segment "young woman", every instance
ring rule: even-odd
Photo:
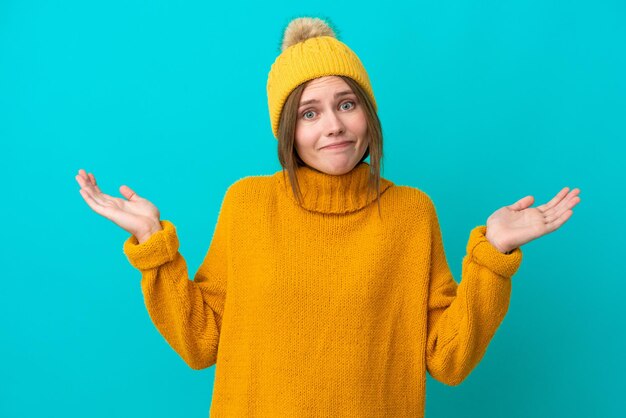
[[[562,189],[550,202],[531,209],[532,195],[494,212],[484,225],[477,226],[470,232],[460,285],[454,280],[447,263],[434,203],[425,192],[381,178],[382,134],[373,93],[366,71],[355,53],[336,38],[331,27],[319,19],[297,18],[286,27],[281,53],[270,69],[267,87],[271,126],[278,143],[279,160],[283,169],[270,176],[248,176],[232,184],[225,194],[209,250],[191,281],[172,221],[160,220],[158,208],[126,186],[119,188],[125,200],[102,194],[93,175],[81,169],[76,177],[84,199],[93,210],[133,234],[124,242],[124,251],[132,265],[139,270],[147,310],[160,333],[193,370],[216,365],[211,417],[305,417],[313,416],[352,417],[378,416],[417,417],[424,414],[426,372],[447,385],[459,385],[479,362],[508,309],[512,277],[522,261],[521,245],[558,229],[573,213],[571,209],[580,201],[577,190]]]

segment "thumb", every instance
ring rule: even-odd
[[[121,194],[128,200],[130,201],[134,201],[138,200],[139,196],[129,187],[125,185],[121,185],[120,190]]]
[[[534,197],[532,196],[527,196],[519,200],[509,207],[512,209],[515,210],[522,210],[527,208],[532,205],[534,201]]]

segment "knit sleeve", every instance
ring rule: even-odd
[[[142,276],[141,285],[146,307],[151,318],[157,329],[170,345],[192,369],[198,370],[212,366],[216,362],[220,330],[226,295],[227,269],[226,265],[228,246],[229,203],[227,194],[222,203],[210,246],[193,280],[189,280],[187,263],[179,251],[179,243],[175,227],[172,222],[165,220],[161,221],[162,230],[155,233],[146,241],[140,244],[133,235],[124,242],[123,250],[131,265],[140,271]]]
[[[427,369],[432,377],[447,385],[458,385],[466,378],[484,356],[489,343],[506,314],[509,304],[512,285],[511,278],[520,266],[522,258],[521,248],[517,248],[510,254],[500,253],[485,237],[486,225],[477,226],[471,231],[462,264],[462,279],[458,286],[451,273],[445,256],[440,226],[434,206],[430,200],[429,205],[431,213],[431,248],[430,283],[428,299],[427,342],[426,357]]]

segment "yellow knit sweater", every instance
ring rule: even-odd
[[[433,202],[426,193],[416,188],[396,185],[381,177],[381,218],[373,195],[366,199],[369,165],[364,161],[345,175],[333,176],[304,167],[297,169],[304,198],[303,207],[298,207],[287,178],[280,170],[273,175],[245,177],[231,185],[224,196],[210,247],[192,281],[182,254],[174,225],[168,220],[161,220],[162,229],[140,245],[133,235],[124,242],[124,253],[142,275],[141,284],[147,310],[158,331],[193,370],[216,366],[210,417],[422,417],[425,411],[426,370],[437,380],[452,386],[461,383],[483,357],[488,345],[508,310],[512,277],[521,263],[522,253],[518,247],[510,254],[501,253],[485,239],[486,226],[477,226],[470,232],[460,285],[453,279],[445,256],[440,227]]]

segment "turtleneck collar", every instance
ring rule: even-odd
[[[307,166],[298,167],[296,173],[302,195],[302,206],[308,210],[321,213],[342,214],[360,210],[376,200],[376,194],[371,192],[368,194],[370,165],[362,161],[349,172],[342,175],[332,175],[321,172]],[[293,193],[287,171],[282,170],[274,174],[280,186],[297,205],[297,200]],[[380,194],[393,185],[393,183],[381,177],[380,182]]]

